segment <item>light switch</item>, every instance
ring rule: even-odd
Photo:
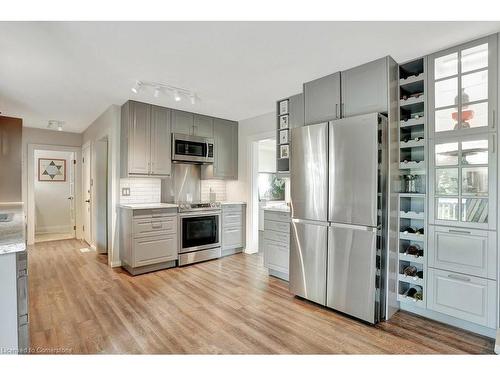
[[[122,196],[130,196],[130,189],[129,187],[126,187],[122,188]]]

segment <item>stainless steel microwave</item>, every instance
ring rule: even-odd
[[[175,133],[172,136],[172,161],[175,162],[193,163],[204,164],[210,164],[214,162],[214,139]]]

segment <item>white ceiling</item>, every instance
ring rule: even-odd
[[[65,131],[81,132],[111,104],[121,104],[131,98],[157,104],[235,120],[240,120],[273,111],[276,100],[301,91],[303,82],[360,64],[388,54],[400,62],[417,57],[478,37],[500,31],[500,22],[31,22],[0,22],[0,111],[4,114],[23,118],[26,126],[46,128],[48,119],[65,120]],[[196,91],[203,101],[193,106],[187,100],[177,103],[165,96],[155,100],[151,94],[133,95],[130,90],[136,80],[156,81]]]

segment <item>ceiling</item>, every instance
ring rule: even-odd
[[[50,119],[65,121],[64,131],[81,132],[111,104],[121,104],[131,98],[152,103],[235,120],[240,120],[273,111],[276,100],[301,91],[302,83],[324,75],[358,65],[388,54],[399,62],[424,55],[481,36],[500,31],[500,22],[0,22],[0,110],[3,114],[23,118],[26,126],[45,128]],[[177,103],[170,97],[154,98],[151,92],[135,95],[130,90],[136,80],[155,81],[196,91],[202,100],[193,106],[187,99]]]

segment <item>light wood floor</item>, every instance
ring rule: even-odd
[[[53,349],[74,353],[328,353],[492,353],[494,344],[492,340],[399,311],[391,321],[373,327],[292,296],[288,291],[287,283],[267,275],[260,256],[240,254],[209,262],[132,277],[120,269],[110,269],[106,263],[106,256],[80,252],[83,243],[74,239],[36,244],[30,248],[29,258],[30,314],[30,328],[32,347],[50,353]]]

